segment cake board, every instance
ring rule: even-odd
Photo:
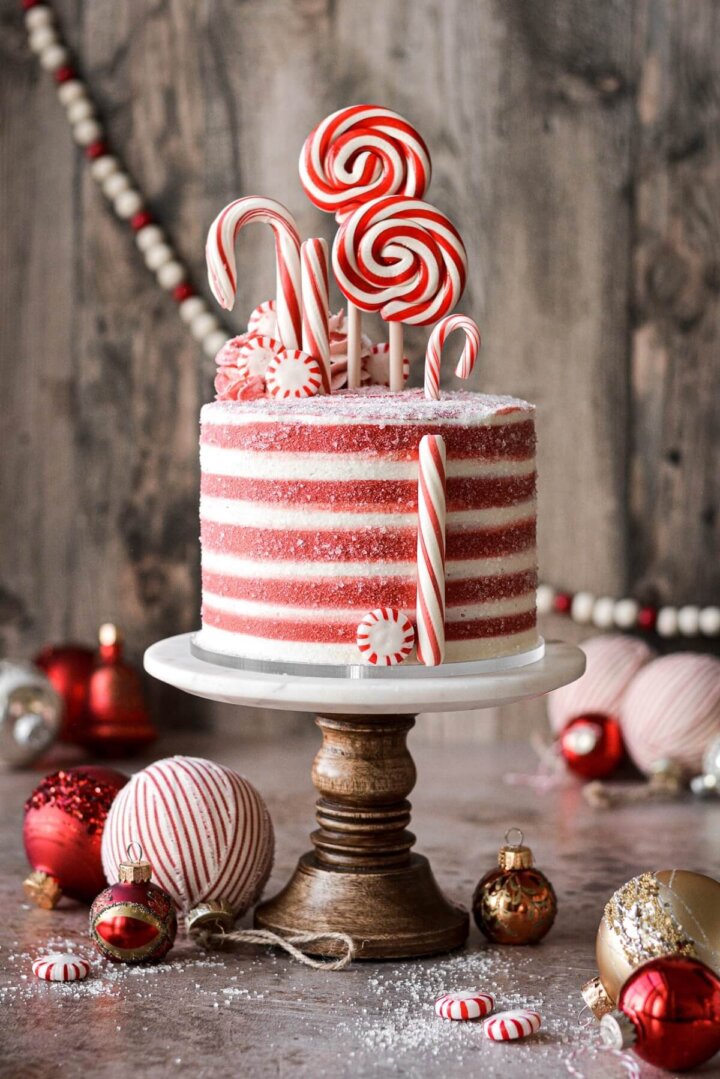
[[[577,679],[584,670],[585,656],[576,646],[548,641],[542,657],[524,665],[494,670],[488,663],[392,668],[370,677],[352,667],[347,677],[249,670],[209,661],[193,649],[193,634],[184,634],[158,642],[146,650],[144,662],[149,675],[199,697],[225,703],[282,710],[314,712],[324,740],[313,764],[312,778],[319,795],[316,805],[317,828],[311,835],[314,850],[302,856],[292,877],[280,893],[256,907],[255,925],[281,934],[346,932],[356,941],[357,959],[406,958],[442,953],[464,944],[470,927],[467,912],[449,902],[438,887],[427,858],[411,851],[416,837],[408,830],[411,806],[407,799],[416,782],[415,766],[405,741],[418,713],[490,708],[543,694]],[[329,941],[318,954],[332,955],[337,945]]]

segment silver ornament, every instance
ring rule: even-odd
[[[720,782],[720,737],[716,737],[710,743],[703,756],[703,774],[714,777],[716,781]]]
[[[61,725],[63,709],[62,700],[42,671],[32,665],[4,660],[0,662],[0,768],[19,768],[29,765],[46,751],[56,739]]]

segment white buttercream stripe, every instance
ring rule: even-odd
[[[222,408],[204,407],[201,419],[203,426],[233,426],[238,427],[251,425],[289,423],[304,426],[345,427],[353,423],[365,426],[417,426],[435,422],[431,413],[423,417],[404,418],[398,415],[388,415],[380,419],[365,414],[362,399],[356,414],[352,417],[346,412],[329,412],[321,416],[310,413],[303,413],[299,406],[293,409],[292,414]],[[516,409],[509,412],[497,412],[483,416],[481,422],[461,414],[454,417],[444,416],[438,420],[443,426],[457,426],[474,428],[504,426],[534,419],[533,413],[527,409]]]
[[[203,602],[207,607],[242,617],[270,618],[284,621],[345,622],[357,625],[359,618],[365,611],[364,607],[342,608],[299,607],[233,598],[206,591],[203,595]],[[449,623],[519,614],[533,609],[535,604],[535,590],[521,596],[446,608],[446,619]],[[401,611],[412,621],[416,615],[413,608]]]

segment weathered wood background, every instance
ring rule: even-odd
[[[432,151],[435,169],[430,197],[462,227],[473,272],[463,306],[482,325],[484,345],[475,385],[521,395],[539,403],[541,567],[544,578],[570,588],[635,595],[675,603],[720,601],[718,440],[720,435],[720,5],[713,0],[319,0],[58,0],[56,10],[119,151],[202,286],[205,228],[220,206],[240,193],[267,192],[291,206],[305,234],[331,234],[331,221],[307,203],[296,179],[296,157],[306,133],[330,110],[362,100],[385,102],[418,124]],[[127,230],[114,219],[75,147],[51,81],[30,55],[16,0],[2,0],[0,167],[2,510],[0,517],[0,633],[4,653],[27,655],[48,639],[91,638],[101,619],[119,621],[136,656],[155,638],[194,628],[198,623],[197,414],[211,394],[211,368],[144,267]],[[263,230],[250,230],[242,241],[241,315],[273,292],[271,245]],[[538,712],[527,705],[477,727],[505,733]],[[171,694],[163,698],[171,720],[201,705]]]

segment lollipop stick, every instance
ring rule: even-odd
[[[403,391],[404,386],[403,367],[403,324],[399,322],[389,322],[389,361],[390,391],[395,392]]]
[[[360,387],[361,381],[361,310],[352,303],[348,301],[347,310],[347,353],[348,375],[348,387],[351,389]]]

